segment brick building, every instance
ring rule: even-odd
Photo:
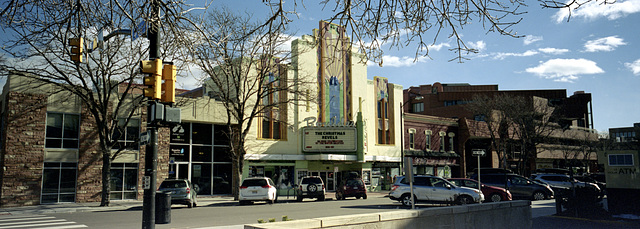
[[[80,99],[67,92],[60,92],[51,85],[43,85],[31,79],[16,75],[9,75],[0,100],[2,127],[0,133],[1,152],[0,150],[0,185],[1,189],[0,206],[6,207],[71,202],[101,202],[102,184],[102,154],[99,150],[99,143],[94,120]],[[168,128],[159,128],[158,138],[157,185],[167,178],[182,178],[190,175],[202,188],[199,192],[205,195],[230,193],[230,188],[220,188],[221,184],[228,183],[229,176],[219,181],[213,177],[222,174],[230,174],[230,160],[220,159],[213,159],[214,152],[221,153],[228,151],[228,141],[221,137],[222,125],[227,120],[225,115],[209,115],[220,109],[221,105],[199,98],[183,98],[179,100],[184,105],[180,130],[173,131]],[[127,147],[112,162],[110,200],[141,199],[143,194],[142,184],[145,156],[145,146],[138,143],[138,136],[146,130],[146,108],[138,108],[127,126],[122,128],[123,132],[118,138],[119,145]],[[191,161],[184,161],[184,155],[198,154],[198,158]],[[198,174],[190,174],[190,167],[197,167]]]
[[[567,149],[563,145],[571,144],[577,147],[585,141],[597,141],[597,135],[593,129],[593,120],[591,102],[591,94],[579,91],[568,97],[565,89],[535,90],[499,90],[497,85],[443,84],[437,82],[431,85],[412,86],[404,90],[404,113],[417,114],[454,119],[458,124],[457,139],[458,151],[460,158],[460,168],[461,174],[466,174],[477,166],[464,163],[475,159],[470,156],[472,149],[484,149],[488,152],[492,152],[488,157],[480,159],[482,166],[491,167],[500,167],[496,152],[491,147],[487,126],[480,114],[475,114],[467,108],[466,104],[472,103],[475,95],[495,96],[506,95],[540,101],[543,106],[549,106],[558,119],[550,126],[555,126],[549,133],[549,138],[554,141],[536,145],[536,158],[526,165],[529,173],[538,168],[549,168],[564,167],[567,155]],[[587,152],[581,152],[582,156],[589,158],[587,163],[583,165],[587,170],[597,168],[597,158],[595,153]],[[510,158],[509,167],[517,166],[516,158]],[[518,149],[512,148],[510,155],[518,154]]]

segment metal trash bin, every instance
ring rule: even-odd
[[[156,192],[155,201],[155,224],[169,224],[171,221],[171,192],[167,191],[168,192],[158,191]]]

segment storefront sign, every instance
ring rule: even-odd
[[[456,158],[414,158],[414,165],[455,165],[457,161]]]
[[[357,148],[357,136],[355,127],[305,127],[303,130],[303,152],[355,152]]]

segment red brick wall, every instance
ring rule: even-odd
[[[0,198],[0,206],[7,207],[29,205],[36,205],[40,203],[40,199],[43,165],[45,132],[46,128],[46,106],[47,96],[35,94],[23,94],[9,91],[6,102],[7,108],[6,121],[6,140],[2,155],[4,172],[1,186],[2,190],[2,195]]]
[[[101,202],[102,182],[102,153],[100,152],[98,130],[93,117],[83,104],[80,120],[81,121],[80,128],[78,158],[78,163],[76,191],[76,202],[80,203],[87,202]]]

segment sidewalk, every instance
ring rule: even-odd
[[[0,216],[5,215],[32,214],[68,213],[79,212],[90,212],[105,211],[122,210],[138,208],[142,212],[143,201],[139,200],[127,200],[119,201],[111,201],[110,206],[106,207],[100,207],[100,202],[80,203],[65,203],[49,204],[29,206],[18,207],[0,208]],[[202,206],[219,203],[227,203],[231,204],[238,203],[230,196],[203,196],[198,198],[198,205]],[[296,201],[296,196],[279,196],[277,201],[281,202]],[[368,197],[381,197],[389,194],[386,192],[369,192]],[[325,196],[325,200],[335,200],[335,192],[327,192]]]

